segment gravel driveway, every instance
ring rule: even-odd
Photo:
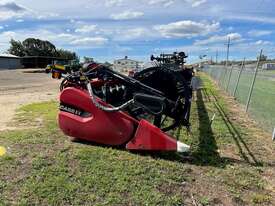
[[[59,85],[60,81],[51,79],[50,75],[40,72],[41,70],[20,69],[22,70],[0,70],[0,109],[1,113],[0,118],[0,130],[12,129],[16,128],[16,125],[6,125],[11,121],[14,116],[16,109],[23,105],[32,103],[53,100],[57,100],[58,96]]]

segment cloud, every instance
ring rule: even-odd
[[[22,41],[26,39],[27,38],[38,38],[43,40],[47,40],[59,47],[77,50],[80,48],[96,48],[103,47],[108,41],[108,39],[100,36],[94,36],[94,37],[82,35],[83,34],[76,34],[78,35],[68,33],[60,32],[55,30],[39,29],[34,30],[20,29],[22,30],[8,31],[0,32],[0,44],[5,44],[5,46],[3,46],[2,50],[6,50],[8,48],[10,39],[13,38],[13,39]]]
[[[7,2],[5,3],[0,3],[0,10],[4,10],[8,11],[19,12],[27,10],[27,9],[22,6],[17,4],[14,2]]]
[[[124,12],[116,14],[111,14],[111,18],[115,20],[123,20],[136,19],[141,17],[145,14],[143,12],[133,11],[124,11]]]
[[[168,7],[175,3],[175,0],[151,0],[147,3],[150,5],[162,4],[164,7]]]
[[[121,6],[123,2],[123,0],[105,0],[105,6],[110,7],[117,6]]]
[[[161,4],[165,7],[168,7],[176,3],[177,0],[151,0],[147,3],[150,5],[154,5]],[[207,0],[184,0],[184,2],[188,3],[188,4],[192,6],[190,7],[197,7],[207,2]]]
[[[188,38],[197,36],[204,35],[217,31],[219,29],[220,25],[218,22],[214,23],[201,22],[197,22],[189,20],[183,20],[185,21],[180,21],[171,23],[164,25],[159,25],[152,27],[156,30],[163,36],[167,38],[175,38],[186,37]]]
[[[272,34],[272,31],[268,30],[252,30],[248,32],[248,35],[253,37],[257,37],[264,36]]]
[[[220,17],[224,19],[235,20],[233,19],[238,20],[240,20],[252,22],[258,22],[266,24],[275,24],[275,18],[272,16],[259,16],[243,15],[237,15],[239,14],[234,15],[230,14],[232,15],[224,15]]]
[[[273,44],[269,41],[259,40],[255,42],[255,45],[271,45]]]
[[[97,27],[97,25],[84,25],[79,28],[75,29],[75,32],[80,33],[89,33],[95,31]]]
[[[210,37],[210,38],[203,40],[196,40],[194,44],[197,45],[206,45],[210,44],[223,43],[227,41],[230,36],[231,41],[232,40],[239,41],[242,39],[242,35],[238,33],[229,33],[231,34],[223,35],[224,36],[219,35],[215,35]]]
[[[7,20],[13,18],[19,18],[28,15],[31,11],[28,9],[14,2],[6,1],[2,1],[4,2],[0,3],[0,21],[2,21]]]
[[[192,7],[197,7],[207,2],[207,0],[186,0],[184,1],[190,4],[191,4]]]
[[[22,19],[17,19],[16,22],[19,23],[21,23],[25,21]]]
[[[120,41],[126,41],[140,39],[140,38],[144,39],[148,37],[147,35],[151,33],[148,29],[141,27],[137,27],[139,28],[134,28],[118,30],[115,35],[114,39]]]
[[[107,43],[108,41],[108,39],[107,38],[99,37],[85,37],[87,38],[76,39],[71,42],[72,45],[82,46],[93,47],[101,46]]]

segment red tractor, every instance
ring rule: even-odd
[[[94,63],[86,65],[82,70],[73,73],[65,77],[60,86],[60,111],[58,117],[59,125],[61,129],[65,134],[78,140],[84,140],[99,144],[111,146],[124,146],[129,150],[172,151],[185,152],[189,152],[189,146],[177,140],[168,134],[167,132],[181,126],[190,127],[189,119],[192,94],[191,81],[193,74],[192,70],[188,69],[184,69],[183,64],[186,57],[184,53],[175,53],[170,56],[166,56],[157,60],[155,66],[136,73],[133,77],[129,77],[112,70],[106,66]]]

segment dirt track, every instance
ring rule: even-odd
[[[16,109],[23,105],[31,103],[45,101],[54,100],[58,98],[59,81],[51,79],[49,75],[42,73],[37,70],[32,70],[27,69],[23,70],[8,70],[0,71],[0,109],[1,113],[0,118],[0,130],[12,129],[16,128],[16,125],[8,124],[14,116]]]

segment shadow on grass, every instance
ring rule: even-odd
[[[209,118],[208,112],[206,107],[204,101],[211,101],[208,93],[203,89],[197,85],[196,106],[197,104],[199,126],[198,129],[199,132],[198,137],[193,137],[193,141],[196,143],[192,145],[192,150],[190,154],[183,154],[167,152],[155,153],[149,154],[154,158],[160,158],[165,159],[171,161],[175,161],[184,163],[188,163],[197,165],[206,166],[224,167],[227,163],[237,162],[238,160],[226,158],[221,158],[217,150],[218,150],[217,144],[211,126],[211,121]],[[179,133],[180,127],[173,135],[179,140],[180,131]]]
[[[184,163],[187,163],[204,166],[225,167],[227,164],[238,163],[240,164],[247,163],[254,165],[260,166],[261,164],[255,157],[252,153],[243,139],[240,133],[230,120],[226,114],[223,108],[220,104],[216,96],[213,91],[202,88],[199,82],[196,87],[197,91],[196,100],[195,102],[197,106],[198,114],[198,119],[199,123],[198,130],[199,133],[197,137],[193,137],[194,144],[192,146],[192,150],[190,154],[182,154],[174,152],[152,152],[148,151],[144,152],[136,151],[130,153],[146,156],[150,156],[156,159],[162,159]],[[219,113],[222,118],[224,123],[227,127],[229,132],[234,140],[243,159],[244,160],[233,159],[235,158],[220,157],[217,144],[214,133],[212,130],[211,124],[205,102],[211,102],[212,100]],[[174,136],[178,139],[181,134],[182,128],[178,128],[176,132],[175,130]],[[104,145],[100,145],[88,142],[81,142],[81,143],[98,146],[105,147],[109,147]],[[125,147],[121,146],[112,148],[120,150],[125,150]]]
[[[182,154],[174,153],[176,154],[167,153],[153,154],[154,157],[159,158],[163,158],[172,161],[176,161],[198,165],[205,166],[213,166],[222,168],[228,164],[236,163],[241,164],[249,164],[255,166],[262,166],[262,162],[258,161],[249,148],[238,129],[234,125],[220,104],[217,97],[211,90],[209,91],[204,88],[199,88],[197,91],[197,97],[196,101],[198,113],[198,117],[199,125],[198,129],[199,131],[198,137],[198,142],[193,146],[191,154],[188,156]],[[219,113],[223,120],[223,122],[226,126],[236,145],[243,160],[225,157],[220,157],[218,151],[218,147],[215,138],[214,134],[211,127],[211,121],[209,117],[207,109],[205,105],[205,101],[209,102],[213,99],[214,100],[213,104],[214,104]]]
[[[258,161],[249,148],[247,144],[242,137],[241,133],[238,130],[231,121],[221,105],[220,104],[218,100],[218,99],[214,93],[211,93],[213,97],[215,100],[215,106],[217,109],[224,122],[227,127],[229,132],[233,139],[235,143],[238,148],[240,154],[243,159],[248,163],[255,166],[260,166],[263,164],[259,161]]]
[[[198,113],[199,126],[198,128],[199,132],[198,137],[198,142],[196,146],[193,151],[192,155],[194,158],[196,164],[205,165],[211,165],[216,166],[221,165],[222,161],[217,150],[218,150],[217,144],[212,129],[211,125],[211,121],[209,118],[208,112],[206,107],[204,101],[205,92],[203,93],[204,90],[198,88],[197,93],[197,97],[196,101]],[[211,99],[207,98],[205,98],[209,101]]]

